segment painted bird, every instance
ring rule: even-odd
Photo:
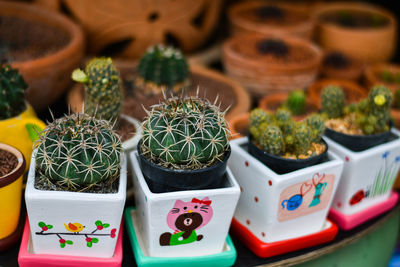
[[[68,225],[67,225],[64,223],[65,228],[70,232],[77,233],[81,231],[86,227],[79,223],[68,223]]]

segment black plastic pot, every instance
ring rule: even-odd
[[[158,193],[178,191],[206,189],[217,188],[221,187],[225,178],[227,162],[231,152],[231,148],[225,153],[223,161],[206,168],[195,170],[176,170],[157,165],[142,155],[141,150],[141,140],[138,145],[138,151],[140,162],[142,172],[152,193]]]
[[[325,159],[328,150],[328,146],[326,142],[322,139],[321,140],[326,147],[325,151],[323,153],[304,159],[289,159],[273,155],[257,147],[252,141],[252,137],[249,135],[248,149],[249,153],[271,169],[275,172],[279,174],[283,174],[287,173],[304,168],[321,163]]]
[[[389,138],[391,134],[391,130],[379,134],[369,135],[351,135],[338,132],[329,128],[326,128],[325,133],[326,136],[338,143],[353,151],[357,152],[365,150],[378,145],[386,142]]]

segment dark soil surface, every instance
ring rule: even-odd
[[[389,20],[381,15],[375,13],[363,11],[345,10],[336,11],[326,14],[322,17],[323,21],[336,24],[344,27],[355,28],[377,28],[386,26],[389,22]]]
[[[18,163],[18,161],[17,157],[13,154],[7,151],[0,149],[0,177],[2,177],[13,171],[16,167]]]
[[[70,38],[68,34],[61,29],[45,24],[10,16],[0,16],[0,60],[9,62],[18,61],[25,61],[42,57],[55,52],[59,50],[69,42]]]

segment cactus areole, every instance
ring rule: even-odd
[[[41,177],[47,179],[52,183],[65,190],[72,191],[81,191],[87,188],[102,182],[110,182],[110,184],[120,176],[121,144],[120,137],[112,131],[112,127],[107,120],[99,120],[86,114],[79,113],[63,117],[52,122],[43,130],[37,143],[36,162],[36,167]]]
[[[194,181],[196,187],[198,186],[202,187],[210,184],[203,175],[213,169],[219,169],[213,171],[209,178],[216,179],[220,179],[225,172],[227,160],[230,154],[229,138],[230,134],[228,125],[224,117],[225,112],[221,112],[216,105],[197,97],[172,97],[157,105],[153,106],[151,110],[143,123],[143,136],[139,148],[139,153],[141,157],[141,162],[151,162],[147,165],[157,166],[157,169],[163,170],[163,174],[155,175],[160,177],[166,174],[161,183],[169,179],[167,174],[172,175],[176,181],[179,175],[182,179],[190,174],[203,176],[204,182]],[[145,175],[150,179],[157,178],[150,173],[145,171],[142,163],[142,169]],[[199,178],[189,178],[195,180]],[[181,184],[186,184],[182,180]],[[197,183],[203,183],[201,186]]]

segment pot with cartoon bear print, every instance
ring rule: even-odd
[[[131,215],[135,229],[129,229],[139,235],[143,241],[141,249],[146,251],[150,257],[190,257],[222,253],[232,217],[239,198],[240,189],[231,172],[226,166],[230,151],[228,139],[229,133],[223,113],[218,110],[217,106],[197,97],[173,97],[158,105],[153,107],[144,123],[144,134],[137,151],[131,153],[130,157],[133,165],[136,209]],[[205,175],[201,172],[207,172],[211,179],[201,185],[197,181],[196,175]],[[149,166],[158,164],[164,172],[149,170]],[[170,183],[171,175],[166,177],[165,172],[176,173],[175,180]],[[169,127],[176,127],[175,131],[168,132]],[[181,153],[175,153],[179,145]],[[158,149],[160,145],[165,145],[163,150]],[[186,186],[176,187],[183,184]]]

